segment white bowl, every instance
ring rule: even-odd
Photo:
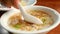
[[[8,21],[9,17],[18,12],[20,11],[16,9],[13,9],[9,11],[1,16],[1,25],[7,30],[14,33],[32,33],[30,34],[35,33],[41,33],[49,31],[56,27],[59,23],[60,22],[60,18],[59,13],[55,10],[51,8],[43,6],[25,6],[27,7],[23,7],[27,10],[31,9],[38,10],[42,10],[50,15],[51,15],[54,20],[54,22],[50,27],[37,31],[29,31],[31,32],[27,31],[20,31],[13,29],[11,29],[8,25]]]
[[[32,6],[36,4],[37,0],[28,0],[28,3],[27,0],[22,0],[26,2],[26,6]],[[10,10],[12,8],[7,8],[7,7],[0,4],[0,10]]]

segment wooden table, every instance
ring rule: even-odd
[[[43,6],[52,7],[50,8],[56,9],[60,14],[60,0],[37,0],[37,4],[36,5]],[[47,33],[48,34],[60,34],[60,23],[56,28]]]

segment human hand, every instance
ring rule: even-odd
[[[19,0],[0,0],[1,3],[6,6],[10,8],[12,7],[10,6],[16,7],[14,8],[18,8],[18,4]]]

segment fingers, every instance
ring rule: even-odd
[[[21,0],[11,0],[13,6],[18,9],[19,7],[18,6],[18,2]]]
[[[1,0],[0,1],[1,3]]]
[[[1,0],[2,4],[3,4],[8,7],[10,8],[12,4],[10,0]]]
[[[18,6],[18,2],[21,0],[0,0],[2,4],[10,8],[12,6],[16,8],[20,8]]]

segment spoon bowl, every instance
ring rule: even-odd
[[[39,19],[27,13],[25,9],[23,8],[21,4],[18,5],[18,6],[21,13],[25,21],[27,21],[31,23],[39,24],[43,24],[43,22]]]

